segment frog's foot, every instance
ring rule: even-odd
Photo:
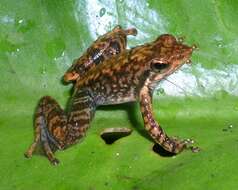
[[[35,129],[34,133],[35,131],[35,136],[34,141],[28,149],[24,154],[25,157],[27,158],[31,158],[33,153],[35,150],[40,141],[40,127],[38,126],[37,125]]]
[[[51,163],[53,165],[58,165],[59,164],[59,160],[56,158],[55,158],[53,153],[50,147],[48,142],[46,141],[44,142],[43,143],[43,148],[48,159]]]
[[[168,148],[170,152],[175,153],[177,154],[181,152],[185,149],[187,149],[191,148],[191,145],[195,142],[191,139],[186,139],[182,140],[177,138],[178,137],[172,137],[170,138],[169,138],[167,142],[168,142],[168,144],[169,148]]]
[[[37,145],[38,144],[34,142],[30,147],[24,154],[25,157],[27,158],[31,158],[34,151]]]
[[[179,153],[185,149],[189,149],[190,150],[194,153],[197,153],[201,151],[201,149],[199,147],[195,146],[193,146],[194,142],[194,140],[187,138],[189,139],[180,140],[176,138],[170,138],[174,141],[175,141],[176,146],[180,148],[176,149],[175,147],[175,150],[179,151],[175,153]]]
[[[126,29],[125,31],[126,35],[131,35],[136,36],[137,34],[138,33],[136,28],[129,28],[131,29]]]
[[[89,91],[84,90],[78,92],[74,96],[73,102],[71,106],[73,111],[67,116],[58,103],[52,98],[48,96],[42,97],[36,110],[35,119],[35,139],[33,143],[24,155],[28,158],[31,157],[38,143],[43,146],[42,147],[48,159],[53,165],[57,165],[59,162],[54,156],[54,152],[57,150],[61,150],[66,148],[70,145],[75,144],[79,139],[83,137],[86,131],[89,127],[89,124],[94,114],[95,110],[95,103]]]
[[[43,149],[46,155],[49,160],[53,165],[57,165],[59,164],[59,160],[56,158],[55,158],[52,150],[48,142],[48,139],[44,139],[44,142],[39,142],[43,144]],[[37,144],[38,146],[39,140],[37,137],[30,147],[24,154],[25,157],[27,158],[31,158],[33,153],[36,148]]]
[[[117,27],[116,25],[112,31],[115,32],[123,31],[126,35],[131,35],[136,36],[137,34],[138,33],[136,28],[122,29],[123,28],[119,25],[117,25]]]

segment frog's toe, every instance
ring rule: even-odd
[[[177,144],[178,143],[179,144],[183,144],[187,146],[192,146],[190,145],[194,144],[194,140],[189,138],[185,139],[180,139],[177,137],[171,137],[171,140],[175,142]]]
[[[177,154],[181,152],[185,149],[187,148],[187,144],[184,142],[180,140],[177,140],[175,141],[174,142],[173,152],[176,154]]]
[[[189,149],[193,152],[195,153],[200,152],[200,148],[199,147],[195,147],[193,146],[194,142],[194,140],[189,138],[188,139],[180,140],[176,137],[174,137],[170,139],[174,142],[174,147],[175,153],[179,153],[183,151],[185,149]]]
[[[194,140],[193,140],[189,138],[188,139],[184,139],[183,142],[186,146],[187,147],[189,147],[194,144]]]
[[[25,152],[24,155],[24,157],[28,159],[32,157],[32,154],[30,154],[27,152]]]
[[[189,146],[189,142],[191,141],[183,140],[182,140],[176,137],[171,137],[170,139],[170,143],[169,143],[171,147],[170,147],[171,149],[169,150],[173,153],[177,154],[181,152]]]
[[[51,164],[55,166],[59,164],[60,162],[57,158],[53,158],[55,159],[51,160]]]

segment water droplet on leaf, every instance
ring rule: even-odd
[[[23,21],[23,19],[20,19],[18,22],[20,25]]]
[[[106,12],[106,9],[105,8],[101,8],[99,13],[100,17],[104,16]]]
[[[35,21],[31,20],[27,20],[21,19],[20,20],[16,20],[16,27],[18,32],[20,32],[24,33],[34,28],[36,24],[35,25]]]
[[[162,88],[158,88],[157,93],[158,95],[162,94],[163,96],[165,94],[165,90]]]
[[[220,42],[218,45],[219,48],[222,48],[223,46]]]

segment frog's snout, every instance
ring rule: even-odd
[[[183,55],[185,59],[185,63],[187,64],[191,64],[192,62],[190,58],[192,55],[193,51],[198,49],[196,45],[192,45],[191,47],[187,46],[188,47],[185,46]]]

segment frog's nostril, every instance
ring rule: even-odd
[[[184,36],[180,36],[179,38],[178,36],[178,43],[183,43],[185,39],[185,37]]]
[[[189,58],[186,62],[186,64],[192,64],[192,62]]]
[[[196,46],[198,45],[193,44],[192,47],[193,50],[198,50],[200,49]]]

